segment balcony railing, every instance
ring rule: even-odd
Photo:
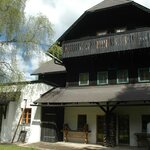
[[[65,58],[81,56],[91,55],[105,53],[121,51],[136,49],[145,48],[150,47],[150,28],[145,28],[147,29],[139,30],[140,31],[135,30],[130,32],[125,32],[120,34],[106,35],[108,36],[98,37],[92,37],[89,39],[79,40],[68,42],[63,43],[63,58]]]

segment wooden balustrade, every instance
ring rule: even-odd
[[[120,51],[129,50],[135,49],[144,48],[150,47],[150,29],[148,28],[138,31],[136,30],[130,32],[126,32],[122,33],[109,35],[101,37],[91,37],[90,39],[78,40],[70,42],[63,43],[62,48],[63,46],[63,58],[75,57],[80,56],[90,55],[104,53]]]

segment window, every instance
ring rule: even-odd
[[[79,76],[79,85],[89,85],[89,73],[80,73]]]
[[[107,34],[107,31],[99,31],[98,33],[97,31],[97,36],[102,36]]]
[[[26,124],[27,125],[31,123],[31,108],[26,108],[24,111],[23,115],[21,119],[21,124]],[[23,112],[23,109],[22,110]]]
[[[147,125],[150,121],[150,115],[142,115],[142,132],[147,132]]]
[[[86,118],[87,120],[86,115],[78,115],[78,119],[77,126],[78,130],[83,130],[83,128],[87,122],[86,120]]]
[[[128,76],[128,70],[118,70],[117,73],[117,83],[128,83],[128,79],[129,81]]]
[[[125,32],[126,30],[126,28],[118,28],[114,31],[117,33]]]
[[[102,71],[104,72],[98,72],[97,75],[97,85],[109,84],[108,83],[108,72],[106,71]]]
[[[139,68],[138,71],[138,81],[141,82],[149,82],[150,80],[150,68],[146,67],[148,68]]]

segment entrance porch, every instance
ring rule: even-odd
[[[138,146],[136,134],[139,133],[147,132],[147,125],[150,121],[150,101],[149,96],[150,88],[150,84],[146,84],[141,84],[121,85],[103,86],[99,87],[97,86],[75,88],[65,88],[61,89],[59,88],[55,88],[51,91],[40,98],[34,103],[38,106],[53,108],[64,108],[64,121],[61,126],[63,127],[63,124],[68,124],[68,131],[83,131],[84,124],[88,126],[88,143],[101,144],[107,146],[123,145],[132,146]],[[84,141],[78,138],[71,138],[70,142],[82,142]],[[63,130],[63,128],[59,130]]]

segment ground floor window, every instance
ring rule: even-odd
[[[150,123],[150,115],[142,115],[142,132],[147,132],[147,124]]]
[[[26,108],[23,113],[22,119],[21,120],[21,124],[24,124],[29,125],[31,122],[31,108]],[[23,112],[23,109],[22,110]]]
[[[119,115],[118,118],[118,140],[119,144],[129,144],[129,115]]]

